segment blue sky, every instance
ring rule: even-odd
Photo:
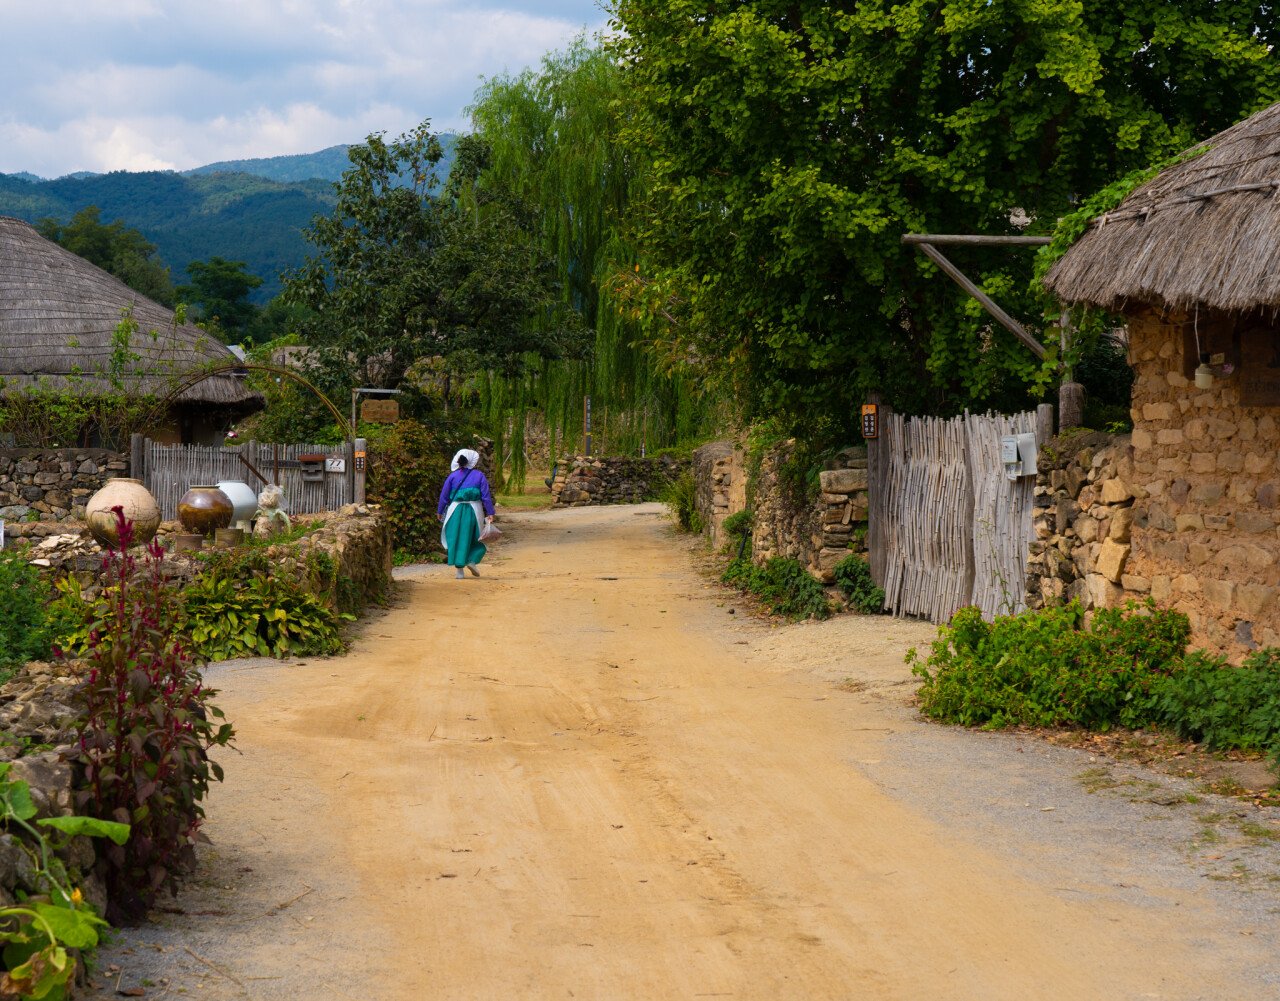
[[[0,174],[27,171],[49,178],[80,170],[184,169],[220,160],[308,152],[339,143],[358,141],[373,130],[398,133],[429,117],[437,130],[455,130],[466,125],[465,111],[481,78],[521,70],[585,29],[603,29],[608,17],[598,0],[489,0],[478,4],[459,0],[0,0],[0,30],[6,42],[6,58],[0,62]]]

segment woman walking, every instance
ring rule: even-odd
[[[444,482],[438,504],[438,514],[442,519],[441,542],[448,552],[448,564],[456,568],[456,578],[464,578],[464,568],[479,577],[477,566],[486,553],[486,548],[479,540],[482,518],[485,524],[492,522],[495,511],[489,483],[483,472],[478,468],[479,456],[475,450],[461,448],[451,462],[451,472]]]

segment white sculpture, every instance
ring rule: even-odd
[[[258,497],[258,509],[255,515],[254,536],[260,538],[269,538],[288,530],[291,525],[290,519],[284,508],[283,490],[278,486],[273,484],[265,486]]]

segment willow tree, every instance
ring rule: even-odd
[[[564,303],[578,313],[595,338],[591,358],[582,362],[548,361],[517,384],[499,375],[487,379],[486,396],[495,432],[500,438],[508,427],[515,433],[507,448],[516,480],[522,479],[524,412],[530,405],[545,413],[554,456],[557,445],[577,440],[583,429],[583,397],[591,395],[597,431],[603,421],[609,447],[623,452],[674,445],[692,436],[702,419],[686,381],[670,373],[645,344],[645,331],[634,311],[626,316],[608,292],[619,272],[636,267],[635,252],[626,238],[627,215],[649,170],[645,158],[623,148],[618,140],[630,110],[619,64],[597,43],[583,36],[564,51],[548,55],[537,69],[490,79],[481,87],[470,111],[476,137],[485,144],[487,160],[476,187],[503,193],[531,210],[530,226],[557,267]]]

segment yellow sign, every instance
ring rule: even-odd
[[[398,422],[400,417],[398,400],[390,399],[367,399],[362,402],[360,416],[361,420],[368,423],[382,423],[393,424]]]

